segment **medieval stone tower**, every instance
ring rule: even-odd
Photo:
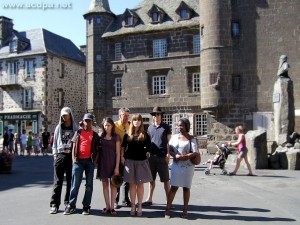
[[[105,40],[101,38],[106,29],[112,21],[115,15],[110,11],[109,3],[108,0],[92,0],[89,8],[88,12],[83,15],[86,21],[86,26],[87,44],[86,51],[87,73],[87,110],[94,113],[97,118],[101,118],[106,117],[108,113],[107,109],[111,108],[111,104],[108,97],[107,72],[107,61],[109,44]]]
[[[228,1],[218,0],[201,0],[200,9],[200,19],[201,45],[202,49],[201,56],[201,108],[217,108],[221,106],[220,101],[224,101],[226,97],[224,94],[228,88],[230,75],[231,71],[232,51],[230,28],[230,5],[228,5]]]
[[[200,55],[201,79],[201,109],[207,109],[210,116],[208,119],[208,133],[211,133],[214,140],[219,138],[215,136],[214,131],[218,131],[220,137],[230,133],[225,124],[229,125],[230,121],[229,109],[232,105],[233,97],[231,93],[232,79],[233,70],[232,65],[233,56],[232,50],[231,23],[231,5],[229,0],[201,0],[200,9],[200,26],[201,46],[202,50]],[[221,121],[223,117],[229,120],[225,121]]]

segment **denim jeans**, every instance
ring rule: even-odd
[[[82,205],[86,207],[90,207],[93,189],[94,164],[92,162],[91,158],[87,158],[89,159],[78,159],[77,158],[78,162],[74,163],[72,169],[72,175],[71,190],[69,204],[70,207],[75,208],[77,200],[78,194],[79,189],[82,181],[83,176],[83,172],[85,172],[86,181],[84,199],[83,197]]]

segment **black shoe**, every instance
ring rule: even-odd
[[[82,214],[85,215],[89,215],[90,213],[90,207],[88,206],[84,206],[83,209]]]
[[[71,207],[72,206],[67,206],[64,212],[64,215],[69,215],[75,213],[76,209]]]
[[[58,208],[54,205],[52,205],[49,211],[50,214],[56,214],[58,212]]]

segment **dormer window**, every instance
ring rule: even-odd
[[[123,22],[123,26],[128,27],[135,26],[137,23],[139,18],[135,11],[127,9],[126,9],[124,13],[123,14],[122,18]]]
[[[194,12],[195,14],[194,10],[183,1],[182,1],[178,8],[177,7],[176,13],[178,14],[179,20],[188,20],[192,18],[193,14]]]
[[[189,19],[189,10],[185,9],[181,9],[180,12],[180,18],[181,20],[185,20]]]
[[[128,26],[132,26],[133,24],[133,20],[132,16],[126,16],[125,19],[125,25]]]
[[[148,14],[148,15],[151,19],[151,23],[156,24],[154,23],[159,23],[163,21],[165,14],[164,10],[157,6],[158,5],[153,4],[153,5],[150,10],[149,10],[147,14]]]
[[[153,12],[151,18],[152,16],[152,22],[159,22],[159,13],[157,12]]]
[[[17,52],[17,40],[14,40],[10,42],[10,52]]]

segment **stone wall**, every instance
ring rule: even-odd
[[[192,54],[193,48],[192,44],[193,35],[198,34],[199,30],[195,28],[183,29],[166,32],[162,32],[155,34],[143,34],[127,37],[121,40],[116,41],[123,41],[123,48],[124,56],[122,61],[112,61],[112,73],[109,84],[114,92],[114,77],[122,77],[122,96],[118,97],[114,97],[114,93],[112,91],[113,103],[113,108],[116,109],[126,106],[130,108],[144,108],[146,104],[151,110],[154,105],[160,105],[164,107],[178,107],[183,106],[187,108],[200,105],[200,93],[192,93],[191,88],[192,83],[191,81],[193,72],[200,73],[199,54]],[[163,58],[152,58],[152,40],[166,37],[168,45],[168,56]],[[156,75],[167,75],[166,86],[166,94],[162,95],[152,95],[152,77]],[[113,68],[120,68],[119,72]]]
[[[232,12],[232,20],[240,22],[241,26],[241,36],[234,39],[232,44],[234,57],[234,72],[241,74],[243,88],[240,97],[247,101],[251,111],[269,112],[272,111],[272,101],[273,85],[277,78],[278,60],[280,55],[284,54],[288,55],[291,66],[289,74],[294,83],[295,87],[299,86],[300,78],[297,73],[300,69],[300,63],[298,59],[300,55],[299,51],[294,48],[300,45],[300,28],[298,24],[300,6],[300,2],[296,0],[286,1],[277,1],[273,0],[263,1],[257,1],[239,0],[233,1]],[[300,93],[300,89],[295,90],[295,109],[300,108],[300,102],[299,97]]]
[[[43,91],[45,97],[43,99],[43,105],[44,121],[43,126],[48,126],[48,130],[51,132],[53,131],[58,122],[61,109],[66,106],[71,108],[73,112],[76,122],[79,122],[82,118],[85,112],[86,104],[86,94],[85,71],[85,65],[77,62],[54,56],[49,54],[46,60],[47,71],[44,75],[44,79],[45,85]],[[60,91],[62,96],[61,102],[59,99]],[[61,76],[61,69],[63,69],[63,76]],[[60,66],[62,62],[63,66]]]
[[[2,112],[15,112],[23,110],[23,92],[24,88],[32,88],[33,96],[32,95],[33,101],[33,108],[38,110],[42,110],[42,103],[44,96],[42,91],[44,87],[44,80],[43,75],[45,72],[44,62],[45,56],[35,56],[29,58],[34,60],[35,72],[34,77],[31,79],[26,78],[25,71],[25,62],[26,58],[19,58],[11,61],[17,61],[18,68],[18,72],[16,78],[16,82],[23,88],[16,88],[6,89],[2,90],[3,102],[3,108]],[[8,63],[12,60],[6,60],[2,62],[2,77],[6,79],[9,77],[8,73]]]

